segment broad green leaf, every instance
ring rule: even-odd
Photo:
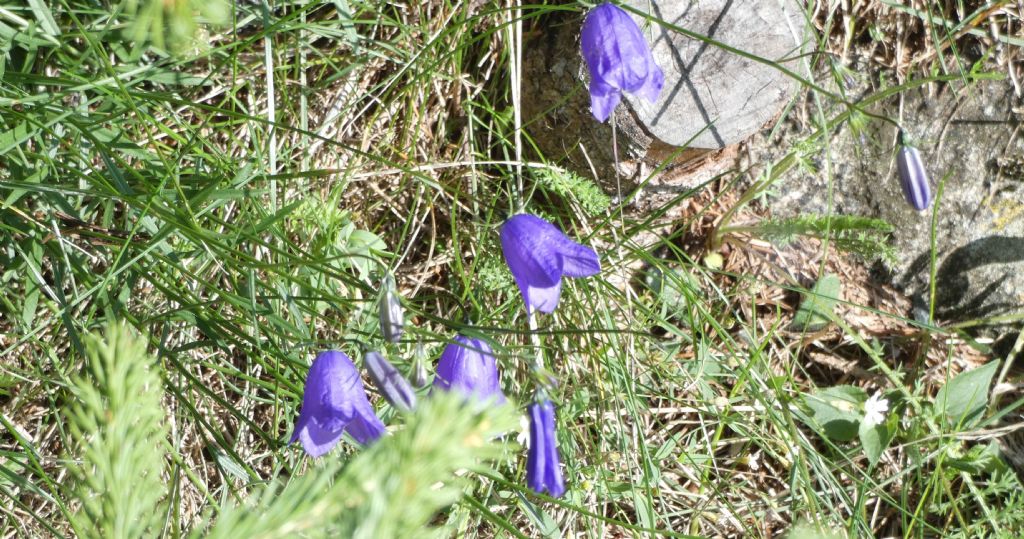
[[[805,293],[792,324],[793,329],[799,331],[817,331],[824,328],[830,321],[835,305],[841,294],[841,283],[838,277],[832,274],[826,274],[818,280],[810,294]]]
[[[665,314],[686,319],[686,311],[690,302],[686,291],[698,288],[693,276],[680,268],[667,265],[663,268],[655,266],[650,268],[646,273],[644,281],[647,287],[655,296],[656,300],[665,310]]]
[[[969,428],[973,427],[981,418],[988,401],[989,387],[998,367],[998,361],[992,361],[980,367],[960,374],[948,382],[936,395],[935,404],[937,412],[945,416],[948,425]]]
[[[541,505],[532,503],[522,494],[518,493],[519,502],[523,512],[535,527],[537,536],[546,538],[551,537],[563,537],[556,521],[545,511]]]
[[[865,391],[853,386],[837,386],[818,391],[812,395],[804,395],[804,402],[813,412],[811,419],[831,439],[839,441],[851,441],[857,436],[859,424],[862,416],[861,409],[867,398]]]
[[[865,454],[871,466],[875,465],[891,440],[889,430],[886,424],[869,425],[864,421],[860,421],[858,434]]]

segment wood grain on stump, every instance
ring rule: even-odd
[[[648,132],[662,142],[674,146],[688,145],[695,148],[718,149],[742,141],[774,117],[789,100],[799,84],[777,68],[723,49],[712,43],[685,36],[668,26],[652,26],[650,30],[655,60],[665,73],[666,84],[658,103],[652,104],[632,96],[627,97],[639,121]],[[671,1],[627,0],[628,4],[642,11],[650,5],[650,16],[670,24],[799,71],[804,15],[795,1],[763,1],[711,0]]]

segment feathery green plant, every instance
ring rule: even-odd
[[[515,407],[510,405],[480,409],[469,407],[461,396],[440,392],[422,401],[417,409],[393,435],[385,437],[346,463],[335,456],[326,457],[324,466],[311,466],[304,475],[285,486],[271,485],[249,505],[230,507],[223,512],[208,534],[210,538],[233,537],[267,538],[289,536],[299,533],[306,537],[335,536],[359,538],[394,537],[426,537],[440,534],[442,530],[427,527],[434,515],[441,509],[457,501],[467,481],[456,471],[479,469],[482,461],[499,457],[504,445],[495,437],[516,427]]]
[[[338,535],[348,537],[422,537],[428,535],[427,526],[437,511],[457,501],[468,481],[459,471],[481,469],[481,462],[501,456],[504,446],[497,436],[518,426],[514,405],[477,409],[467,405],[462,397],[441,392],[424,401],[399,430],[347,461],[336,455],[324,459],[286,485],[273,484],[254,497],[253,503],[226,508],[209,530],[209,537],[279,537],[302,533],[307,536]],[[104,338],[91,335],[87,345],[89,376],[79,378],[75,383],[77,402],[69,411],[73,439],[82,446],[81,463],[71,467],[80,486],[74,492],[82,508],[71,519],[77,534],[86,537],[132,538],[158,536],[166,487],[163,475],[167,430],[163,422],[162,389],[158,366],[145,350],[145,343],[123,326],[111,325]]]
[[[72,436],[81,452],[70,468],[77,482],[76,496],[81,506],[72,519],[72,524],[79,536],[102,538],[135,538],[153,536],[159,533],[162,501],[167,490],[163,476],[165,457],[163,444],[167,435],[162,404],[163,393],[159,367],[147,352],[145,343],[124,326],[109,325],[105,338],[92,334],[87,341],[88,371],[74,382],[75,402],[68,411]]]
[[[852,215],[834,215],[830,216],[810,215],[802,215],[788,218],[772,218],[755,225],[745,226],[732,226],[725,228],[722,232],[735,232],[742,231],[756,235],[774,243],[783,244],[791,242],[798,236],[802,236],[824,240],[828,238],[836,248],[856,255],[867,261],[880,259],[891,265],[896,263],[896,255],[894,249],[888,242],[890,234],[894,231],[892,225],[881,219]]]
[[[539,168],[535,175],[539,185],[564,199],[575,201],[587,215],[593,217],[603,214],[611,205],[611,198],[606,194],[592,181],[569,171],[551,167]]]
[[[141,44],[148,42],[161,49],[168,47],[173,50],[180,50],[196,43],[194,37],[201,21],[221,24],[227,21],[229,13],[229,4],[223,0],[127,0],[122,5],[126,12],[133,20],[125,34],[135,42]]]

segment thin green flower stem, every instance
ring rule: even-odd
[[[275,105],[276,95],[274,73],[274,62],[272,46],[272,35],[268,32],[264,37],[264,62],[266,67],[265,80],[267,88],[267,110],[268,142],[269,172],[271,176],[270,185],[270,205],[272,213],[277,211],[277,180],[273,178],[278,173],[277,156],[276,109]],[[270,25],[269,17],[270,9],[268,2],[263,2],[264,23],[265,27]]]
[[[513,105],[513,134],[515,157],[515,183],[516,191],[513,196],[512,205],[512,215],[525,210],[524,181],[522,176],[523,164],[522,141],[521,81],[522,55],[522,27],[521,6],[519,0],[513,0],[509,15],[512,19],[508,28],[512,59],[510,63],[511,85],[511,90]]]
[[[535,313],[528,308],[527,320],[529,331],[530,341],[535,351],[535,355],[531,364],[531,370],[536,374],[541,373],[545,367],[542,348],[542,345],[538,331]]]
[[[945,183],[952,172],[948,172],[939,183],[933,204],[930,231],[929,283],[929,310],[928,323],[931,325],[935,323],[935,312],[937,293],[937,273],[938,269],[937,258],[938,258],[937,243],[939,212],[944,192]]]

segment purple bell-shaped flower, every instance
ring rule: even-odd
[[[368,401],[358,370],[347,355],[339,351],[325,351],[318,355],[311,366],[307,375],[301,411],[289,444],[299,440],[308,454],[313,457],[318,457],[326,453],[337,444],[343,433],[347,432],[360,443],[366,445],[376,440],[384,434],[385,428]]]
[[[529,214],[519,214],[512,217],[501,226],[500,237],[505,259],[522,294],[528,313],[535,309],[547,313],[553,312],[557,306],[560,298],[562,276],[583,277],[597,274],[600,270],[600,261],[595,251],[568,238],[555,226],[540,218]]]
[[[634,94],[654,103],[658,98],[664,83],[664,74],[655,62],[650,47],[637,24],[628,13],[611,3],[605,3],[593,8],[588,14],[581,31],[581,51],[589,70],[591,78],[589,90],[591,98],[592,113],[598,121],[603,122],[608,119],[616,105],[620,102],[622,91]]]
[[[484,341],[459,335],[444,350],[438,364],[436,376],[433,385],[436,388],[447,391],[455,391],[479,401],[492,401],[499,404],[506,402],[506,398],[500,387],[500,378],[493,353],[489,345]]]

